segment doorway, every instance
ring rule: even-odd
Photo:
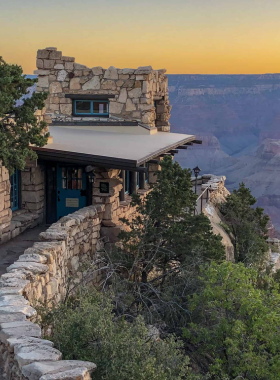
[[[57,220],[82,208],[87,206],[87,179],[86,174],[83,167],[79,166],[64,164],[57,164]]]

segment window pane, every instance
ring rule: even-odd
[[[62,182],[62,188],[65,189],[66,189],[67,183],[66,184],[66,179],[63,179]]]
[[[106,102],[93,102],[93,113],[105,114],[108,113],[108,103]]]
[[[82,189],[82,180],[78,180],[78,189]]]
[[[77,172],[78,172],[76,168],[73,168],[72,172],[72,176],[73,178],[77,178]]]
[[[72,189],[76,190],[77,188],[77,181],[78,180],[74,179],[72,181]]]
[[[64,167],[62,167],[62,177],[65,178],[67,177],[66,170],[66,168]]]
[[[80,167],[78,170],[78,178],[81,179],[82,177],[82,170]]]
[[[89,101],[76,101],[76,113],[91,113],[91,102]]]

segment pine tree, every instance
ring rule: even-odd
[[[16,102],[24,96],[28,94],[28,89],[36,83],[38,79],[28,79],[23,73],[21,66],[11,64],[7,64],[0,56],[0,160],[7,169],[11,172],[15,169],[23,169],[27,158],[34,159],[37,157],[35,152],[30,147],[30,145],[43,146],[47,143],[48,134],[44,132],[47,123],[38,120],[34,114],[36,110],[41,110],[44,106],[44,101],[47,97],[47,93],[33,93],[30,98],[25,98],[22,105],[16,107]]]

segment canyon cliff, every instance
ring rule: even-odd
[[[253,194],[258,200],[258,205],[265,208],[277,230],[280,230],[280,185],[279,181],[280,161],[280,74],[247,75],[169,75],[169,90],[172,107],[171,120],[171,131],[175,132],[195,134],[203,141],[203,145],[190,147],[187,151],[180,151],[176,158],[182,166],[192,168],[197,165],[202,169],[202,173],[210,172],[219,175],[227,175],[227,187],[230,191],[237,187],[243,180],[247,186],[251,188]]]

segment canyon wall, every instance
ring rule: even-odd
[[[197,165],[202,169],[202,173],[210,172],[219,175],[227,175],[227,186],[230,191],[237,187],[243,180],[251,189],[253,194],[258,200],[258,205],[262,206],[269,215],[276,229],[280,230],[280,205],[279,154],[278,150],[280,138],[280,74],[246,75],[168,75],[170,102],[172,106],[171,125],[171,132],[196,134],[204,143],[200,146],[189,147],[187,151],[180,151],[176,158],[182,166],[192,168]]]

